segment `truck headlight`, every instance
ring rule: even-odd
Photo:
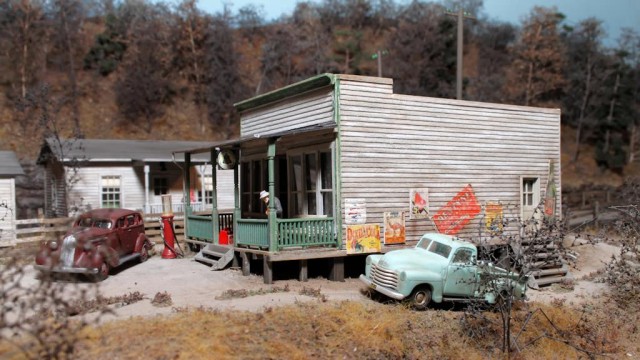
[[[371,257],[369,256],[367,256],[366,259],[366,265],[371,265],[372,261]]]
[[[401,271],[403,272],[400,272],[399,276],[399,280],[403,281],[406,280],[407,276],[405,271]]]

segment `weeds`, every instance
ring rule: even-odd
[[[160,307],[167,307],[172,305],[173,303],[172,299],[170,294],[165,291],[165,292],[157,292],[151,302],[153,306]]]
[[[261,288],[257,290],[248,290],[244,289],[236,290],[231,289],[223,292],[221,295],[215,297],[216,300],[228,300],[236,298],[244,298],[252,296],[270,294],[275,293],[286,292],[290,291],[288,284],[283,287],[274,286],[268,289]]]

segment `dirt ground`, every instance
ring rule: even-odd
[[[127,266],[97,285],[102,296],[108,297],[125,295],[136,291],[146,295],[144,300],[124,306],[115,306],[112,313],[103,320],[127,318],[133,316],[148,316],[170,314],[177,308],[194,308],[203,307],[213,309],[259,311],[274,307],[308,301],[318,301],[317,297],[307,295],[311,292],[302,289],[318,291],[329,301],[353,300],[358,301],[373,301],[364,295],[362,283],[356,278],[348,278],[343,282],[335,282],[322,278],[313,278],[306,282],[295,280],[277,280],[271,285],[264,284],[262,277],[257,275],[243,276],[240,269],[228,268],[221,271],[213,271],[207,266],[195,261],[190,257],[178,259],[163,259],[157,254],[144,263]],[[549,302],[560,300],[569,305],[578,305],[587,299],[596,297],[606,291],[606,285],[585,279],[589,275],[604,267],[604,262],[609,260],[611,256],[619,254],[619,247],[604,243],[572,246],[571,250],[579,256],[570,269],[574,278],[573,289],[557,284],[545,287],[538,290],[529,289],[527,295],[531,301]],[[262,294],[248,296],[243,298],[215,299],[229,290],[259,292],[263,290]],[[151,304],[155,294],[165,292],[171,296],[172,306],[158,307]],[[36,271],[28,265],[28,271],[25,282],[38,282]],[[95,284],[79,282],[68,285],[89,288]],[[282,289],[288,286],[288,291],[268,292],[275,287]]]

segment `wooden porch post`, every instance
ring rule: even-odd
[[[191,154],[185,151],[184,160],[185,164],[184,169],[184,179],[183,186],[185,214],[186,215],[188,207],[190,211],[190,176],[191,158]],[[185,219],[186,221],[186,216]]]
[[[330,270],[329,280],[343,282],[344,280],[344,262],[345,258],[343,257],[336,257],[332,259],[331,272]]]
[[[277,217],[275,205],[275,158],[276,148],[275,143],[278,138],[270,138],[268,142],[267,158],[268,166],[268,182],[269,202],[268,206],[269,210],[268,220],[269,234],[269,251],[273,252],[278,250],[277,227]]]
[[[237,225],[241,215],[240,206],[240,201],[239,178],[239,161],[234,168],[234,203],[233,226],[233,233],[234,239],[233,243],[236,244],[238,240],[238,227]]]
[[[213,233],[212,243],[219,244],[219,221],[217,203],[217,173],[216,150],[212,148],[210,151],[210,157],[212,169],[212,206]],[[203,192],[205,191],[203,188]]]

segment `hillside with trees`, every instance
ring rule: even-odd
[[[482,0],[399,3],[393,0],[326,0],[298,3],[292,14],[267,22],[260,8],[251,6],[215,14],[204,13],[196,7],[195,0],[184,0],[171,4],[145,0],[0,0],[0,149],[16,151],[23,162],[33,162],[44,136],[120,139],[219,140],[237,137],[239,117],[232,104],[324,72],[393,77],[396,93],[453,98],[456,92],[456,18],[447,10],[462,7],[476,18],[464,21],[464,100],[562,108],[563,171],[584,178],[583,172],[623,175],[635,168],[633,164],[639,157],[640,67],[640,35],[628,29],[612,46],[604,46],[605,31],[601,21],[592,17],[570,27],[556,8],[534,7],[521,24],[500,23],[484,13]]]

